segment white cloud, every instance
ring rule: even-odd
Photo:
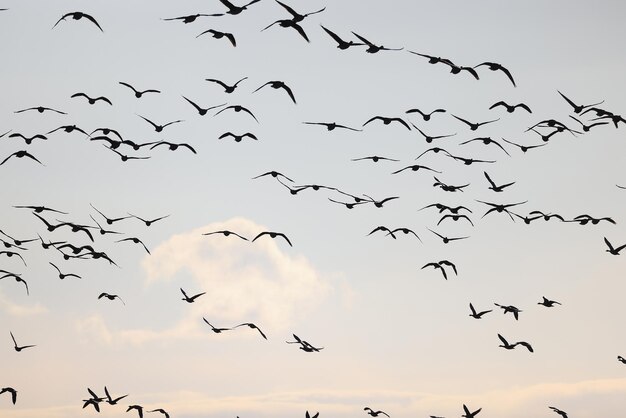
[[[12,316],[30,316],[42,314],[48,312],[47,308],[40,304],[28,305],[20,305],[15,303],[10,300],[0,292],[0,309],[6,313]]]

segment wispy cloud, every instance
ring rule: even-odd
[[[16,316],[20,317],[37,315],[42,314],[48,312],[47,308],[40,304],[26,305],[22,305],[15,303],[9,299],[0,291],[0,310],[12,316]]]

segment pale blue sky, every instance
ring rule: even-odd
[[[482,135],[529,145],[542,142],[525,128],[550,117],[576,128],[571,109],[556,90],[583,104],[604,100],[602,107],[619,114],[626,111],[623,2],[392,1],[285,2],[301,13],[327,8],[301,22],[312,43],[308,44],[293,30],[265,25],[290,16],[274,1],[262,0],[238,16],[208,17],[187,25],[161,18],[226,11],[219,1],[21,1],[1,2],[0,33],[2,40],[0,132],[44,133],[68,123],[88,130],[109,126],[137,143],[162,140],[190,143],[199,154],[160,148],[128,154],[152,156],[150,160],[126,162],[80,134],[53,133],[42,143],[0,138],[0,159],[25,148],[45,164],[13,158],[0,167],[0,230],[22,239],[41,236],[85,244],[84,238],[61,230],[51,234],[27,211],[13,205],[45,205],[70,213],[55,219],[91,224],[90,214],[100,221],[91,204],[113,218],[130,212],[146,218],[171,215],[148,228],[131,218],[109,228],[142,238],[153,254],[116,238],[96,236],[97,249],[108,252],[120,269],[99,260],[63,260],[58,253],[27,243],[26,268],[13,258],[0,258],[0,269],[23,273],[32,295],[12,280],[0,280],[0,385],[19,389],[17,406],[0,396],[0,416],[23,418],[46,416],[63,418],[96,413],[80,409],[88,389],[131,395],[116,407],[103,405],[102,416],[120,416],[132,403],[169,410],[172,417],[303,416],[305,410],[338,417],[365,416],[364,406],[385,410],[393,417],[461,416],[463,402],[487,417],[556,416],[547,406],[556,406],[579,418],[622,417],[626,392],[625,366],[615,360],[626,351],[620,311],[625,295],[624,259],[606,254],[603,236],[617,246],[626,243],[623,214],[626,201],[624,163],[623,127],[601,126],[584,135],[556,134],[545,147],[524,153],[504,143],[510,157],[495,148],[461,142]],[[413,159],[429,147],[416,131],[372,122],[360,132],[332,131],[301,122],[337,122],[358,128],[373,115],[400,116],[432,135],[457,133],[434,144],[460,156],[498,161],[468,166],[437,154]],[[481,218],[487,207],[475,200],[503,203],[527,201],[518,211],[545,210],[571,218],[582,213],[613,217],[618,224],[585,225],[538,221],[527,226],[500,213]],[[322,184],[377,198],[401,196],[379,209],[370,204],[348,210],[327,200],[345,198],[335,192],[306,190],[294,196],[272,178],[251,179],[270,170],[278,170],[301,184]],[[479,68],[479,81],[411,54],[407,50],[448,58],[462,66],[497,61],[511,71],[519,87],[514,88],[502,73]],[[352,31],[398,51],[367,54],[360,48],[339,51],[320,24],[349,41]],[[264,237],[253,244],[203,233],[228,227],[250,238],[264,229],[285,232],[294,246]],[[261,122],[233,112],[200,117],[181,95],[206,106],[227,103],[248,106]],[[417,210],[434,202],[471,207],[474,226],[441,219],[434,209]],[[448,193],[433,187],[432,172],[389,173],[416,162],[443,172],[436,177],[449,184],[471,184],[464,192]],[[248,328],[214,335],[202,321],[203,316],[219,327],[254,321],[268,336],[268,342]],[[424,242],[404,235],[395,240],[368,232],[380,225],[412,228]],[[105,33],[85,21],[67,21],[51,28],[62,14],[79,9],[96,17]],[[442,259],[452,260],[460,271],[446,282],[438,272],[421,266]],[[530,341],[536,352],[499,349],[498,332],[509,339]],[[533,114],[487,109],[498,100],[528,103]],[[286,343],[294,333],[325,350],[307,354]],[[448,110],[427,122],[403,112],[413,107]],[[237,48],[225,41],[197,35],[210,28],[235,33]],[[269,80],[282,80],[294,90],[297,106],[282,91],[258,87]],[[119,81],[163,91],[138,100]],[[501,119],[472,133],[449,113],[474,121]],[[517,182],[500,195],[488,190],[484,169],[498,182]],[[39,104],[65,111],[68,115],[13,112]],[[69,97],[78,91],[109,97],[114,106]],[[205,78],[234,82],[248,76],[230,96]],[[225,131],[255,133],[259,141],[216,139]],[[81,281],[57,278],[48,261],[83,276]],[[158,135],[138,114],[160,123],[183,119]],[[512,304],[523,310],[517,322],[492,304]],[[192,293],[207,291],[193,306],[181,301],[180,286]],[[469,239],[445,245],[426,229]],[[469,301],[478,309],[495,309],[478,322],[469,317]],[[372,154],[395,158],[401,162],[349,161]],[[8,331],[24,344],[38,344],[35,348],[15,353]],[[118,293],[127,304],[96,299],[100,292]],[[537,305],[543,295],[564,304],[551,309]]]

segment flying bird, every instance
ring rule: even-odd
[[[221,231],[217,231],[206,233],[201,234],[206,236],[216,234],[221,234],[227,237],[231,235],[231,234],[240,238],[243,240],[248,241],[248,239],[232,231],[228,230],[219,230]]]
[[[161,91],[154,89],[149,89],[141,91],[137,89],[128,83],[124,82],[119,82],[119,84],[129,88],[134,92],[136,98],[141,98],[144,94],[149,93],[161,93]]]
[[[11,400],[13,405],[15,405],[17,400],[17,390],[11,387],[5,387],[0,389],[0,395],[4,393],[9,393],[11,396]]]
[[[568,116],[580,124],[583,130],[583,132],[588,132],[594,127],[608,124],[608,122],[601,122],[603,121],[593,123],[588,125],[585,124],[581,121],[575,117],[571,115]]]
[[[476,319],[481,319],[483,315],[487,314],[488,313],[493,311],[491,310],[487,310],[479,312],[476,311],[471,302],[469,305],[471,312],[470,316]]]
[[[283,178],[291,182],[293,182],[293,180],[282,174],[276,171],[269,171],[271,172],[267,172],[254,177],[251,179],[256,179],[262,177],[270,175],[271,176],[274,178],[279,178],[277,177]]]
[[[78,275],[73,273],[62,273],[60,269],[54,264],[51,262],[48,263],[57,270],[59,279],[63,280],[64,279],[68,277],[75,277],[79,279],[81,279],[81,276]]]
[[[417,113],[421,115],[423,120],[428,122],[431,118],[433,114],[438,113],[445,113],[446,111],[445,109],[437,108],[428,113],[426,113],[421,110],[417,108],[413,108],[406,111],[407,114]]]
[[[626,249],[626,244],[619,246],[615,248],[613,246],[608,240],[606,237],[604,237],[604,241],[608,248],[606,251],[613,255],[619,255],[620,251],[622,251],[625,247]]]
[[[141,244],[145,250],[148,254],[151,254],[147,247],[146,246],[139,238],[133,237],[128,237],[114,242],[120,242],[131,241],[136,244]]]
[[[104,388],[105,394],[107,398],[106,402],[111,405],[116,405],[118,401],[128,396],[128,394],[116,398],[112,398],[106,386]]]
[[[377,208],[382,208],[384,204],[385,203],[392,200],[399,199],[399,196],[388,197],[378,201],[371,197],[367,195],[363,195],[369,199],[369,202],[373,203]]]
[[[477,68],[481,66],[487,66],[489,70],[494,71],[502,71],[509,79],[512,83],[515,88],[516,84],[509,70],[500,64],[492,62],[484,62],[482,63],[477,65],[473,68]]]
[[[275,1],[280,5],[292,15],[292,19],[296,22],[300,22],[310,15],[317,14],[322,12],[327,8],[325,7],[324,7],[316,11],[303,14],[298,13],[294,9],[278,0]]]
[[[480,408],[473,412],[472,413],[464,403],[463,406],[464,414],[461,416],[464,418],[475,418],[475,416],[483,409],[481,408]]]
[[[139,418],[143,418],[143,406],[137,405],[131,405],[127,408],[126,412],[128,412],[132,410],[136,410],[138,412]]]
[[[470,130],[474,131],[478,129],[480,126],[498,121],[499,121],[499,118],[494,120],[484,121],[486,122],[473,123],[454,115],[452,115],[454,118],[466,124],[470,127]]]
[[[224,331],[231,330],[231,328],[217,328],[215,327],[206,320],[207,319],[203,317],[204,322],[210,326],[212,331],[215,333],[220,333]]]
[[[384,226],[379,226],[375,228],[372,231],[366,235],[369,236],[379,231],[387,232],[388,234],[386,235],[391,235],[392,238],[396,239],[396,237],[390,229]]]
[[[429,231],[441,238],[444,244],[447,244],[452,241],[465,239],[469,238],[468,236],[460,237],[447,237],[440,234],[428,228],[427,228]]]
[[[260,233],[253,239],[252,238],[252,242],[256,241],[257,239],[265,235],[269,235],[272,238],[281,237],[291,246],[293,245],[292,244],[285,234],[278,232],[265,231]]]
[[[537,303],[546,307],[552,307],[556,304],[561,305],[561,303],[556,301],[547,299],[544,295],[543,298],[542,296],[543,300],[540,302]]]
[[[31,159],[37,162],[42,165],[45,165],[34,156],[25,150],[21,150],[15,152],[11,154],[7,157],[1,162],[0,161],[0,166],[4,164],[6,162],[11,158],[13,157],[20,158],[26,157]]]
[[[506,184],[496,185],[496,184],[490,177],[486,171],[485,170],[484,175],[489,183],[490,185],[489,189],[494,191],[495,192],[500,192],[504,191],[504,189],[510,186],[515,184],[515,182],[505,183]]]
[[[508,113],[512,113],[516,110],[514,109],[520,108],[525,110],[529,113],[533,113],[532,112],[528,105],[521,103],[514,105],[510,105],[503,101],[498,101],[488,108],[490,109],[490,110],[500,106],[505,108]]]
[[[336,34],[325,27],[321,25],[320,25],[325,32],[337,43],[337,48],[341,50],[345,50],[351,47],[355,46],[359,46],[366,45],[363,43],[357,43],[351,40],[350,41],[346,41],[341,38]]]
[[[61,214],[63,214],[67,215],[67,213],[54,209],[49,208],[44,206],[21,205],[17,206],[12,206],[15,208],[19,208],[30,209],[35,213],[40,213],[45,211],[49,211]]]
[[[340,128],[359,132],[363,130],[361,129],[357,129],[353,128],[333,122],[327,123],[329,122],[303,122],[303,124],[325,126],[327,130],[328,131],[332,131],[335,129]]]
[[[85,97],[90,105],[94,105],[97,101],[102,101],[110,105],[112,105],[112,103],[107,97],[103,96],[95,97],[93,98],[82,92],[78,92],[78,93],[73,94],[69,97],[73,98],[80,97]]]
[[[164,409],[160,408],[156,409],[147,411],[148,412],[158,412],[164,415],[164,418],[170,418],[170,416]],[[223,2],[227,0],[219,0]],[[258,0],[253,0],[256,1],[260,1]]]
[[[196,14],[177,17],[171,18],[162,18],[161,20],[165,21],[169,21],[180,20],[185,24],[187,24],[195,22],[197,18],[202,17],[214,17],[223,16],[223,14],[219,13],[215,13],[217,14]]]
[[[191,100],[184,96],[182,96],[185,100],[193,106],[198,112],[200,116],[203,116],[207,114],[207,112],[213,109],[226,105],[226,103],[208,107],[209,108],[203,108]]]
[[[237,6],[233,5],[230,1],[226,0],[219,0],[221,3],[229,9],[226,13],[229,14],[233,15],[237,15],[247,9],[247,7],[251,5],[260,1],[261,0],[253,0],[246,4],[242,6]]]
[[[426,142],[431,144],[433,140],[446,138],[451,137],[456,135],[456,133],[454,134],[443,135],[433,136],[425,134],[421,129],[412,123],[410,124],[424,137]],[[432,150],[434,151],[434,147]],[[419,158],[418,156],[416,159]]]
[[[153,219],[144,219],[136,215],[131,214],[129,213],[130,216],[135,218],[141,221],[148,227],[149,227],[154,223],[158,221],[169,217],[170,215],[161,216]]]
[[[202,32],[198,35],[195,37],[197,38],[207,33],[211,34],[213,38],[218,39],[224,38],[228,39],[233,46],[234,47],[236,47],[236,40],[233,34],[232,33],[224,32],[212,29],[209,29]]]
[[[248,326],[249,328],[256,329],[266,341],[267,339],[267,338],[265,334],[263,333],[259,327],[252,323],[243,323],[233,327],[232,329],[242,326]]]
[[[376,411],[373,410],[369,407],[365,407],[364,410],[367,411],[368,414],[373,417],[377,417],[378,415],[382,414],[388,417],[389,418],[389,415],[385,412],[380,410]]]
[[[121,298],[120,296],[103,292],[98,296],[98,300],[102,299],[103,298],[107,298],[107,299],[112,301],[116,299],[119,299],[125,306],[125,303]]]
[[[105,215],[92,204],[90,202],[90,206],[99,214],[103,217],[108,225],[112,225],[114,223],[131,217],[130,215],[116,218],[110,218]]]
[[[437,173],[441,174],[441,172],[433,169],[429,167],[420,165],[411,165],[395,171],[390,174],[397,174],[401,172],[409,169],[412,171],[419,171],[420,169],[424,170],[428,170]]]
[[[58,114],[67,115],[67,113],[51,108],[42,106],[38,106],[36,107],[32,107],[16,111],[13,113],[21,113],[32,110],[35,110],[40,113],[44,113],[46,111],[50,111],[58,113]]]
[[[221,113],[227,110],[231,109],[238,113],[242,111],[248,114],[258,122],[259,122],[255,115],[248,109],[240,105],[229,105],[218,111],[214,116],[216,116]]]
[[[555,413],[559,415],[563,418],[568,418],[568,414],[566,412],[559,409],[555,407],[549,406],[548,408],[555,412]]]
[[[239,83],[247,79],[249,77],[244,77],[239,80],[233,85],[229,85],[217,79],[205,79],[205,81],[213,82],[214,83],[218,84],[223,87],[225,92],[229,94],[234,92],[237,87]]]
[[[365,38],[361,36],[354,32],[352,32],[354,36],[355,36],[361,41],[369,47],[366,50],[366,52],[371,53],[376,53],[380,51],[398,51],[404,49],[402,48],[389,48],[385,47],[382,45],[376,45],[369,41]]]
[[[189,303],[193,303],[199,297],[207,293],[205,292],[199,293],[189,297],[186,293],[181,287],[180,289],[184,297],[181,299]]]
[[[18,346],[18,345],[14,336],[11,331],[10,334],[14,344],[14,349],[16,352],[20,352],[25,349],[29,348],[36,347],[36,345],[30,345]]]
[[[19,274],[9,273],[11,272],[7,272],[2,276],[1,275],[0,280],[7,278],[13,278],[16,282],[20,282],[24,284],[25,288],[26,288],[27,296],[29,295],[29,288],[27,282],[22,278],[21,278]]]
[[[503,313],[505,314],[509,312],[513,314],[513,315],[516,321],[519,317],[519,313],[523,311],[514,306],[510,305],[502,305],[495,303],[493,304],[503,309]]]
[[[192,153],[197,154],[196,150],[190,145],[186,143],[173,143],[166,141],[159,141],[150,147],[151,150],[159,146],[163,145],[167,145],[169,150],[171,151],[175,151],[176,150],[180,147],[189,149]]]
[[[603,103],[605,101],[604,100],[600,102],[592,104],[586,105],[577,105],[571,100],[562,93],[561,92],[557,90],[557,91],[562,98],[571,106],[572,106],[574,113],[579,114],[585,110],[585,109],[594,107]]]
[[[355,161],[370,160],[376,163],[377,162],[384,160],[389,161],[398,162],[399,160],[389,158],[385,157],[377,156],[369,156],[367,157],[362,157],[353,159],[350,161]]]
[[[298,32],[307,42],[311,42],[303,28],[298,24],[298,22],[293,19],[280,19],[268,25],[261,30],[261,32],[264,31],[277,24],[281,27],[286,28],[292,28]]]
[[[292,91],[284,82],[280,81],[269,81],[264,84],[253,91],[253,93],[268,85],[274,89],[279,89],[281,88],[286,91],[289,96],[293,102],[295,104],[296,104],[296,100]]]
[[[61,21],[65,21],[66,18],[70,17],[74,20],[80,20],[83,18],[87,19],[95,25],[103,32],[103,30],[99,23],[92,16],[82,12],[77,11],[75,12],[71,12],[67,13],[60,18],[55,24],[52,28],[53,30]]]
[[[518,144],[505,139],[506,138],[502,138],[503,141],[517,147],[524,153],[531,149],[541,147],[547,145],[546,143],[541,144],[537,145],[533,145],[527,146]]]
[[[159,125],[144,117],[140,115],[136,115],[138,116],[147,122],[154,127],[155,131],[159,133],[163,131],[164,128],[170,125],[178,123],[183,122],[182,120],[177,120],[170,122],[167,123],[163,125]]]
[[[510,350],[514,349],[517,345],[521,345],[527,348],[530,353],[534,352],[534,351],[532,347],[529,343],[522,341],[511,344],[500,334],[497,334],[499,339],[502,343],[503,344],[498,346],[506,349]]]

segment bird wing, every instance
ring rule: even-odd
[[[495,188],[497,187],[495,183],[492,180],[486,171],[485,170],[484,175],[492,187]]]
[[[499,67],[501,71],[503,71],[505,74],[509,79],[512,83],[514,87],[516,87],[516,83],[515,82],[512,75],[509,70],[504,67],[500,65]]]
[[[86,18],[94,24],[103,32],[104,32],[102,28],[96,20],[96,19],[89,15],[84,13],[82,13],[82,16]]]
[[[283,3],[278,0],[276,0],[279,5],[280,5],[291,14],[295,18],[301,16],[296,11],[289,6]]]
[[[291,88],[283,83],[282,86],[283,89],[287,92],[289,96],[296,105],[296,100],[292,91]]]
[[[497,334],[499,339],[500,339],[503,344],[508,346],[509,344],[505,338],[500,334]]]
[[[320,25],[325,32],[339,44],[345,44],[346,42],[333,32],[321,25]]]
[[[369,41],[363,37],[354,32],[351,33],[358,38],[360,40],[366,44],[370,46],[376,46],[373,44]]]
[[[230,41],[234,48],[235,46],[236,48],[236,40],[233,34],[231,33],[224,33],[224,36]]]
[[[291,24],[291,25],[307,42],[311,42],[310,41],[304,30],[301,26],[296,23]]]
[[[280,236],[284,238],[291,247],[292,245],[292,244],[286,235],[282,233],[277,233],[277,236]]]

